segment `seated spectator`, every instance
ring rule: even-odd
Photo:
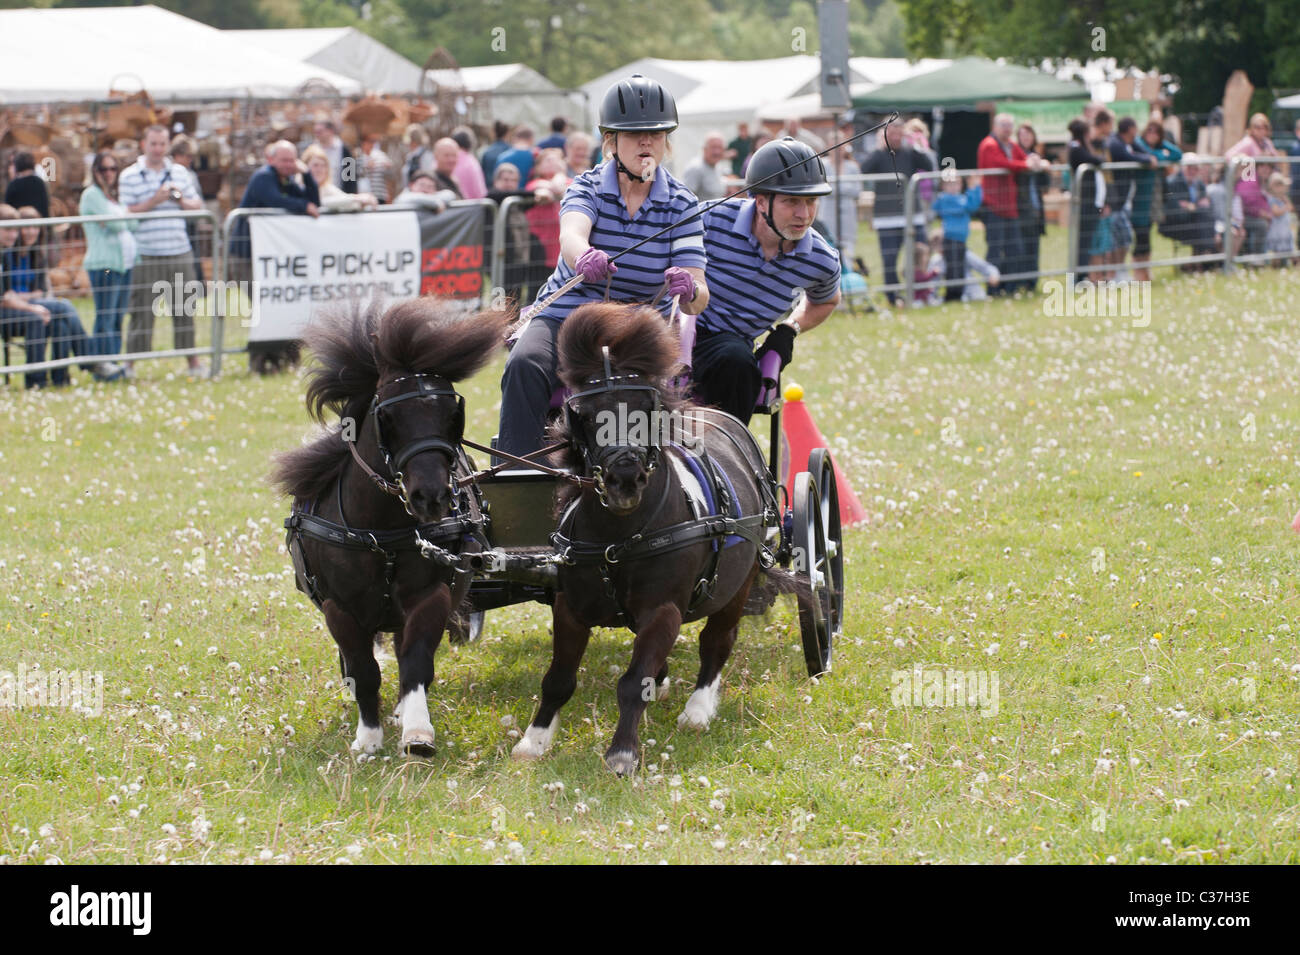
[[[534,195],[535,204],[525,212],[532,231],[544,247],[546,267],[551,270],[555,269],[560,252],[560,202],[568,185],[572,181],[565,174],[565,164],[563,154],[557,149],[547,149],[539,152],[533,172],[535,177],[527,183],[526,189]]]
[[[1271,164],[1255,162],[1250,173],[1237,176],[1235,195],[1241,199],[1245,234],[1244,255],[1256,254],[1264,251],[1266,237],[1272,217],[1267,196],[1263,193],[1262,184],[1274,170]],[[1271,124],[1265,114],[1257,113],[1251,117],[1246,135],[1225,152],[1225,159],[1241,158],[1255,161],[1262,157],[1281,155],[1271,140]],[[1241,167],[1243,172],[1250,167]]]
[[[1168,180],[1165,193],[1163,221],[1159,228],[1160,233],[1174,241],[1189,244],[1194,255],[1213,255],[1216,250],[1216,225],[1206,184],[1202,180],[1206,167],[1193,162],[1198,158],[1194,152],[1183,155],[1183,164],[1175,175]]]
[[[557,116],[552,119],[550,125],[551,134],[537,143],[538,150],[555,149],[564,150],[566,143],[566,132],[568,128],[568,122],[563,116]]]
[[[494,120],[493,125],[494,141],[484,151],[480,159],[480,163],[486,182],[491,182],[494,178],[496,165],[499,160],[499,155],[510,148],[507,138],[510,128],[507,124],[500,120]]]
[[[26,150],[20,150],[11,155],[9,172],[10,180],[4,194],[4,203],[17,208],[28,206],[38,209],[41,218],[49,218],[50,203],[48,186],[36,173],[34,155]]]
[[[393,205],[416,206],[432,209],[438,212],[443,211],[449,203],[459,198],[454,191],[447,189],[440,189],[433,173],[425,172],[417,172],[406,189],[395,198]]]
[[[591,153],[592,137],[583,131],[575,131],[567,137],[565,144],[566,175],[573,179],[593,166]]]
[[[44,361],[46,330],[51,320],[48,310],[29,302],[23,297],[9,290],[4,271],[4,258],[0,253],[0,329],[6,342],[19,336],[24,339],[26,363],[34,364]],[[3,223],[19,219],[17,209],[5,203],[0,203],[0,250],[5,250],[18,241],[17,228],[6,227]],[[46,386],[49,380],[49,372],[43,370],[25,372],[25,385],[28,389]]]
[[[355,194],[360,191],[359,182],[362,171],[357,166],[352,152],[339,136],[336,125],[331,119],[317,121],[314,127],[316,143],[325,153],[330,165],[333,183],[347,194]]]
[[[682,180],[686,187],[691,190],[702,203],[720,199],[726,194],[722,180],[716,168],[725,153],[725,143],[722,135],[717,132],[712,132],[707,135],[703,145],[702,153],[690,162],[683,171]]]
[[[83,263],[91,284],[95,309],[93,344],[95,353],[102,356],[118,354],[122,349],[122,326],[130,295],[130,278],[136,255],[135,229],[139,226],[135,220],[125,219],[84,224],[87,248]],[[110,151],[100,151],[92,162],[92,184],[81,193],[79,209],[81,216],[120,215],[125,213],[125,207],[117,201],[118,161]]]
[[[1000,274],[997,268],[967,248],[965,254],[964,273],[965,277],[961,297],[963,303],[983,301],[989,297],[985,287],[972,274],[983,276],[988,288],[996,289],[1000,284]],[[948,267],[943,253],[936,251],[931,256],[927,270],[936,277],[948,274]],[[936,249],[941,248],[942,232],[931,232],[931,246]],[[936,290],[930,290],[932,294],[929,304],[937,304],[940,300]]]
[[[526,181],[532,178],[532,168],[535,160],[534,135],[532,128],[526,125],[522,125],[515,128],[511,136],[511,144],[509,149],[502,152],[498,157],[498,162],[508,162],[520,170],[521,177]]]
[[[355,211],[374,208],[378,205],[376,197],[364,191],[351,196],[334,184],[328,158],[323,150],[313,144],[304,151],[302,159],[311,178],[315,183],[318,191],[320,208],[338,211]]]
[[[436,142],[433,149],[434,159],[434,165],[433,176],[439,191],[445,190],[454,192],[457,198],[464,198],[454,174],[462,152],[456,141],[448,137],[444,137]]]
[[[1291,185],[1290,180],[1280,172],[1274,172],[1270,175],[1266,188],[1266,193],[1270,208],[1271,220],[1265,242],[1265,251],[1272,253],[1284,253],[1288,256],[1296,251],[1291,219],[1294,208],[1287,195]],[[1290,259],[1277,259],[1274,264],[1280,267],[1288,263]]]
[[[482,168],[474,157],[476,146],[476,139],[471,129],[466,126],[460,126],[453,130],[450,137],[457,145],[460,150],[452,174],[462,198],[467,199],[477,199],[487,197],[487,188]],[[435,148],[435,162],[437,157]]]
[[[507,213],[502,252],[505,264],[503,272],[504,292],[513,303],[524,302],[524,288],[534,291],[544,285],[552,270],[546,263],[546,251],[540,240],[534,235],[524,207],[520,205],[512,205]],[[534,193],[521,189],[519,170],[510,163],[496,163],[494,181],[487,197],[499,204],[509,197],[536,199]]]
[[[42,349],[33,353],[33,340],[49,339],[51,360],[65,359],[72,355],[89,358],[95,354],[76,309],[68,301],[54,297],[51,292],[45,256],[44,228],[40,226],[0,227],[0,293],[6,311],[28,312],[27,331],[33,331],[31,324],[34,318],[44,327],[44,334],[36,333],[28,337],[28,361],[43,361]],[[125,375],[125,368],[112,362],[83,362],[81,368],[91,370],[97,381],[117,380]],[[38,210],[29,206],[16,210],[6,204],[0,207],[0,217],[7,221],[38,220],[43,218]],[[70,384],[69,366],[64,366],[50,370],[49,381],[56,387]],[[29,387],[44,382],[29,379]]]
[[[971,217],[981,205],[983,193],[980,177],[972,177],[969,189],[964,191],[961,177],[945,173],[942,182],[942,192],[934,199],[933,210],[942,221],[942,251],[947,271],[943,274],[946,284],[943,297],[945,301],[956,301],[962,298],[965,282],[965,251],[970,229]]]

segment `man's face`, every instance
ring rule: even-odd
[[[720,137],[710,137],[706,142],[704,146],[704,159],[707,164],[714,165],[720,161],[725,151],[725,145],[723,141]]]
[[[886,126],[885,137],[888,145],[891,149],[896,150],[900,148],[903,137],[903,130],[901,125],[892,122],[890,125]]]
[[[281,178],[289,178],[297,172],[296,150],[281,147],[272,153],[271,164]]]
[[[770,203],[772,217],[776,224],[777,231],[787,238],[796,241],[803,238],[811,227],[817,213],[818,205],[818,197],[792,196],[779,194],[758,198],[759,203]]]
[[[142,147],[147,160],[152,165],[158,165],[164,160],[169,144],[168,138],[165,133],[156,131],[147,133],[142,143]]]
[[[334,135],[333,131],[323,123],[317,123],[314,128],[315,136],[318,142],[327,147],[331,145],[333,141]]]
[[[994,129],[995,136],[999,141],[1006,142],[1010,141],[1013,131],[1014,125],[1012,121],[1003,119],[995,122]]]
[[[434,157],[437,170],[444,175],[451,175],[456,165],[459,153],[459,147],[453,142],[441,142],[434,148]]]
[[[518,169],[512,167],[508,167],[497,170],[493,184],[495,189],[503,191],[514,191],[519,189],[519,173]]]
[[[1114,124],[1108,120],[1096,123],[1094,129],[1095,134],[1098,138],[1110,136]]]
[[[1261,117],[1255,117],[1250,124],[1250,134],[1258,141],[1263,142],[1271,137],[1271,125],[1267,118]]]
[[[749,128],[747,123],[741,123],[738,128],[739,136],[742,138],[749,138]]]
[[[432,180],[426,177],[420,177],[412,182],[409,187],[411,192],[416,193],[430,195],[435,194],[437,191],[435,184]]]

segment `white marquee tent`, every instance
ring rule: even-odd
[[[93,8],[0,10],[0,102],[19,103],[64,102],[105,99],[110,89],[131,92],[143,87],[158,101],[182,101],[238,97],[291,98],[309,81],[325,81],[347,96],[361,92],[360,84],[347,76],[271,54],[209,26],[154,6]]]
[[[285,59],[293,60],[349,77],[358,82],[368,91],[382,93],[414,93],[420,89],[422,69],[395,51],[359,30],[351,27],[336,28],[237,30],[223,31],[226,35],[251,44]]]
[[[435,88],[463,91],[467,95],[457,107],[463,120],[487,126],[494,120],[500,120],[510,125],[529,124],[538,132],[538,139],[548,134],[550,120],[556,116],[564,116],[580,127],[584,123],[585,106],[581,94],[573,94],[559,87],[539,72],[522,63],[431,70],[426,74]],[[489,94],[477,99],[473,94]]]

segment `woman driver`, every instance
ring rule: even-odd
[[[659,84],[636,73],[608,89],[599,112],[605,161],[576,178],[564,194],[560,212],[560,257],[555,270],[532,306],[530,319],[511,352],[504,368],[498,448],[520,456],[542,447],[550,397],[558,387],[556,340],[563,318],[580,305],[605,300],[649,303],[667,285],[658,308],[667,316],[673,296],[679,296],[682,311],[697,315],[708,304],[702,222],[698,217],[663,234],[613,263],[611,257],[697,211],[698,198],[660,165],[668,149],[668,134],[677,127],[677,111],[672,96]],[[552,302],[546,300],[577,272],[584,281]]]

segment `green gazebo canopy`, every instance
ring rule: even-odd
[[[1060,80],[1046,73],[1016,65],[1001,65],[981,57],[965,57],[947,67],[878,88],[868,93],[853,97],[853,108],[880,112],[890,108],[905,110],[972,107],[983,101],[1088,100],[1088,92],[1082,84]]]

